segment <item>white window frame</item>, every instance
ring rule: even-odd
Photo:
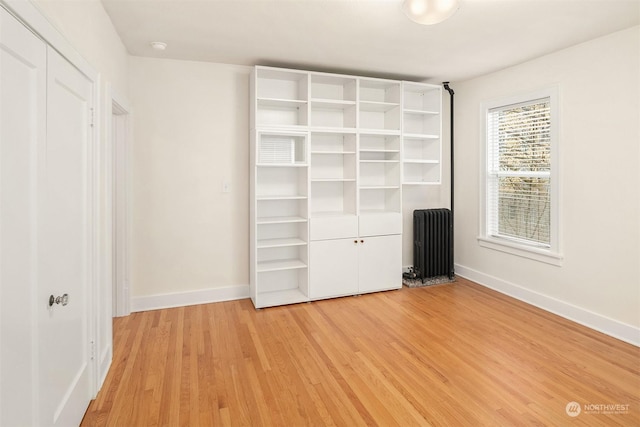
[[[481,104],[480,122],[481,126],[480,187],[480,210],[479,215],[480,221],[478,241],[479,245],[483,247],[558,266],[562,265],[561,239],[559,226],[561,212],[560,199],[559,146],[559,122],[560,118],[559,105],[559,91],[557,86],[485,102]],[[488,223],[489,193],[488,189],[489,155],[488,121],[489,113],[492,109],[518,104],[526,103],[545,98],[549,98],[551,122],[550,134],[551,140],[551,173],[550,178],[551,186],[550,195],[551,199],[550,220],[550,243],[549,247],[532,244],[512,239],[491,236],[488,232],[489,228]]]

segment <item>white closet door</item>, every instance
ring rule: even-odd
[[[46,45],[7,12],[0,7],[0,426],[17,426],[38,425],[34,404],[37,391],[37,344],[35,335],[36,309],[45,310],[44,304],[37,304],[36,263],[36,156],[38,148],[44,144],[46,125]]]
[[[45,425],[79,425],[91,398],[91,375],[89,338],[89,319],[91,271],[88,267],[90,260],[90,207],[89,192],[91,184],[89,176],[91,147],[90,116],[92,85],[90,81],[52,48],[47,49],[47,141],[45,150],[40,153],[39,162],[40,205],[38,211],[40,239],[39,258],[39,356],[40,424]],[[51,294],[54,298],[68,295],[68,304],[61,303],[48,306]]]

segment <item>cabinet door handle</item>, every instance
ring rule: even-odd
[[[354,243],[356,244],[359,242],[356,240],[354,240]]]
[[[364,240],[360,240],[360,243],[364,243]]]

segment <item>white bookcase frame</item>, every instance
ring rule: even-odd
[[[254,305],[259,308],[397,288],[401,287],[402,185],[439,184],[441,171],[441,90],[439,86],[411,82],[256,66],[251,76],[251,108],[250,293]]]

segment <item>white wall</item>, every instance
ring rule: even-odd
[[[135,109],[133,164],[133,199],[132,310],[136,310],[174,304],[179,299],[161,296],[167,294],[195,292],[198,296],[193,302],[208,298],[206,292],[217,289],[238,288],[248,297],[249,269],[248,261],[249,243],[249,81],[250,67],[199,62],[130,57],[131,99]],[[224,180],[230,181],[232,191],[223,194],[222,187]],[[210,299],[225,298],[219,295]]]
[[[458,273],[627,340],[640,343],[640,202],[639,53],[640,28],[635,27],[600,38],[491,74],[452,85],[456,91],[456,257]],[[558,84],[560,92],[560,175],[562,215],[560,221],[564,261],[561,268],[481,247],[476,239],[479,233],[479,154],[482,141],[480,133],[480,104],[484,101],[547,87]]]

